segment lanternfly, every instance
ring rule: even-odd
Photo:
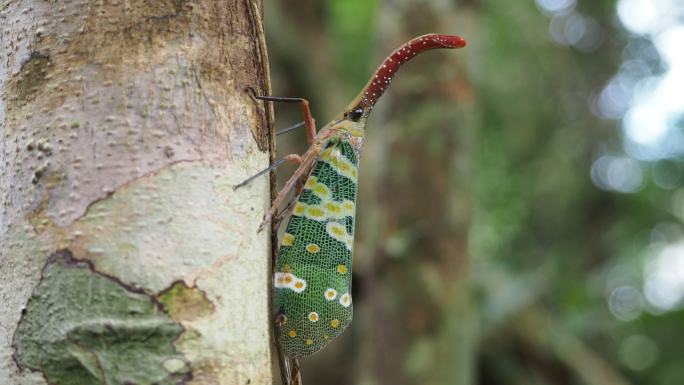
[[[284,354],[292,358],[307,356],[316,352],[342,333],[352,320],[351,276],[358,174],[358,169],[366,121],[377,100],[381,97],[401,65],[419,53],[436,48],[462,48],[466,43],[463,38],[449,35],[429,34],[410,40],[387,57],[361,92],[343,111],[340,115],[317,132],[306,100],[297,98],[256,97],[263,100],[293,102],[301,103],[305,119],[310,147],[304,155],[288,155],[285,159],[297,162],[300,166],[278,194],[260,229],[275,216],[279,208],[286,202],[290,192],[294,189],[299,193],[291,207],[291,215],[282,238],[274,277],[276,322],[279,330],[278,342]]]

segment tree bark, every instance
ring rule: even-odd
[[[0,138],[0,384],[271,384],[270,325],[268,319],[270,244],[267,232],[256,234],[257,227],[270,202],[269,178],[261,178],[234,192],[235,185],[269,164],[269,112],[249,97],[244,88],[268,89],[265,55],[260,44],[261,21],[252,1],[169,0],[148,2],[110,1],[2,1],[0,7]]]

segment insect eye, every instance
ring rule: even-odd
[[[363,116],[364,110],[363,108],[357,108],[352,110],[347,113],[347,117],[351,120],[355,122],[357,121]]]

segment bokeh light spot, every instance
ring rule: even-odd
[[[668,311],[675,310],[679,308],[684,297],[684,241],[679,243],[671,244],[664,247],[657,254],[648,264],[646,268],[646,276],[644,284],[644,295],[647,301],[656,311]]]
[[[613,191],[623,193],[632,193],[640,190],[643,184],[643,171],[638,161],[626,157],[622,157],[605,155],[596,160],[592,166],[591,171],[591,176],[592,180],[596,186],[604,190]]]
[[[617,5],[617,13],[620,21],[629,31],[639,34],[645,34],[650,32],[658,26],[659,18],[658,9],[652,0],[620,0]]]
[[[625,366],[634,371],[642,371],[652,366],[657,360],[659,354],[659,350],[656,344],[649,337],[642,335],[633,335],[626,338],[621,344],[619,350],[620,359]]]
[[[610,294],[608,301],[609,309],[614,316],[620,320],[625,321],[630,321],[639,317],[643,311],[644,305],[642,294],[639,290],[631,286],[622,286],[613,290]]]
[[[559,13],[566,13],[571,11],[575,8],[576,4],[576,0],[536,0],[536,4],[540,10],[546,13],[554,14]]]

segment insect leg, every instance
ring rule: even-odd
[[[313,144],[316,133],[315,121],[310,111],[309,103],[306,99],[300,98],[277,97],[269,96],[262,96],[257,94],[254,88],[248,86],[248,89],[251,93],[254,98],[265,101],[283,102],[290,103],[300,103],[302,112],[304,116],[304,123],[307,129],[307,139],[309,144]]]
[[[281,159],[277,161],[267,168],[262,170],[233,187],[233,190],[236,190],[241,187],[247,184],[256,178],[266,173],[271,171],[276,168],[282,164],[286,161],[291,161],[298,164],[301,164],[301,157],[296,154],[290,154],[285,156]]]
[[[282,383],[283,385],[287,385],[291,384],[291,376],[290,363],[288,358],[283,351],[281,343],[276,343],[278,354]],[[282,326],[286,321],[286,317],[282,310],[277,311],[274,317],[274,333],[277,341],[279,341],[281,337],[282,330]]]
[[[296,124],[278,131],[276,132],[276,136],[289,132],[300,127],[304,126],[306,123],[302,121]]]
[[[291,381],[290,385],[301,385],[302,383],[301,374],[298,360],[296,359],[290,359],[291,372],[290,373]]]
[[[288,214],[293,208],[296,201],[296,196],[295,198],[291,200],[283,210],[275,214],[274,215],[272,220],[274,228],[278,228],[281,222]],[[301,189],[301,185],[296,188]]]
[[[279,207],[288,200],[288,195],[290,191],[297,186],[298,183],[301,183],[302,177],[308,174],[316,159],[321,149],[322,145],[315,142],[301,158],[301,164],[285,184],[285,186],[279,191],[270,208],[259,227],[258,231],[260,232],[263,228],[274,216],[277,212]]]

